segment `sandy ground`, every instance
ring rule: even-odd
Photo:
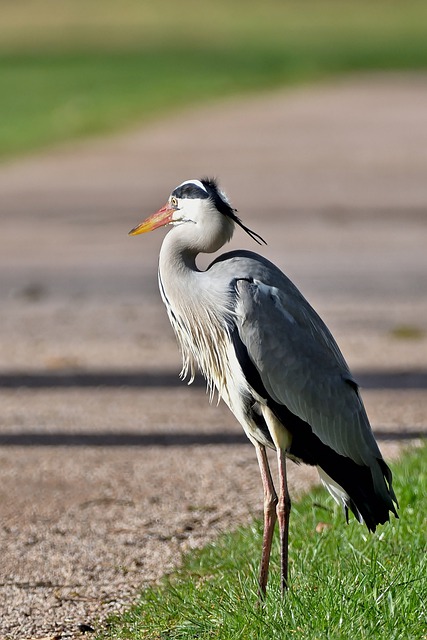
[[[99,618],[131,602],[140,587],[154,580],[179,562],[182,554],[261,512],[262,494],[254,452],[225,406],[209,406],[201,381],[189,388],[178,381],[179,357],[157,290],[156,269],[162,230],[145,237],[127,238],[127,230],[165,201],[171,189],[185,179],[210,174],[218,176],[244,221],[266,238],[269,245],[261,251],[285,270],[328,322],[364,389],[364,398],[383,452],[388,458],[427,432],[427,76],[385,76],[357,79],[227,103],[188,112],[131,133],[69,147],[0,167],[0,293],[2,301],[0,343],[0,534],[2,554],[0,581],[0,638],[78,638],[81,624],[97,627]],[[294,497],[317,479],[310,469],[290,465],[290,484]],[[258,249],[238,230],[232,246]]]

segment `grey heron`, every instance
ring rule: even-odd
[[[232,411],[255,447],[263,484],[264,502],[264,528],[259,583],[261,597],[266,593],[271,546],[276,519],[279,523],[281,558],[281,592],[288,587],[288,532],[291,503],[287,487],[286,458],[316,466],[321,479],[336,501],[343,505],[347,519],[349,510],[372,531],[388,520],[391,512],[397,517],[397,500],[392,487],[392,474],[381,454],[371,429],[358,386],[335,340],[323,321],[292,282],[272,263],[262,256],[246,250],[234,251],[218,256],[206,270],[200,270],[195,262],[199,253],[214,253],[230,240],[237,224],[260,244],[265,242],[259,235],[245,226],[214,179],[186,180],[173,190],[165,206],[130,231],[132,236],[167,225],[172,227],[162,243],[159,260],[159,289],[183,357],[182,377],[193,379],[198,367],[205,378],[212,397],[216,391]],[[277,497],[265,448],[276,450],[280,490]]]

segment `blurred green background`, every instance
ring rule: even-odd
[[[353,71],[427,68],[427,2],[423,0],[396,1],[390,0],[262,0],[154,0],[18,0],[0,0],[0,159],[5,159],[46,147],[59,142],[112,131],[154,118],[192,103],[297,83],[320,80],[328,75]]]

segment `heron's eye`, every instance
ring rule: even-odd
[[[173,207],[177,208],[178,206],[178,201],[176,197],[172,196],[171,197],[170,201]]]

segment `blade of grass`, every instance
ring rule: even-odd
[[[389,640],[426,639],[427,627],[426,609],[427,595],[427,533],[424,503],[427,480],[425,465],[427,445],[404,455],[394,470],[397,493],[401,502],[400,520],[393,520],[374,535],[367,534],[365,528],[354,521],[346,526],[342,513],[328,504],[327,510],[318,507],[325,500],[323,490],[316,488],[295,505],[291,525],[291,587],[283,600],[280,595],[278,569],[279,565],[279,551],[276,544],[272,559],[272,572],[266,601],[262,607],[257,606],[256,581],[258,558],[261,546],[261,523],[257,522],[220,537],[215,543],[188,556],[182,568],[164,580],[162,584],[143,593],[140,604],[123,615],[110,620],[107,629],[98,636],[99,640],[126,638],[132,640],[145,638],[170,639],[187,638],[233,640],[244,638],[251,640],[289,637],[310,640],[317,638],[352,638]],[[317,533],[316,528],[319,511],[330,526]]]

